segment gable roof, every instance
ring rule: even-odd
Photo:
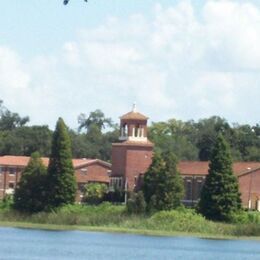
[[[183,175],[207,175],[208,173],[209,166],[209,162],[193,161],[180,161],[178,164],[178,168],[179,172]],[[235,175],[239,176],[243,174],[248,173],[257,169],[260,169],[260,162],[234,162],[233,165],[233,171]]]
[[[26,156],[13,156],[8,155],[4,156],[0,156],[0,166],[11,166],[22,167],[26,167],[30,159],[30,157]],[[108,167],[112,167],[110,166],[112,165],[104,161],[97,159],[92,159],[83,158],[79,159],[72,159],[73,165],[74,168],[78,168],[89,165],[89,164],[98,163],[104,165]],[[49,160],[50,159],[46,157],[42,157],[43,164],[46,166],[48,166]]]

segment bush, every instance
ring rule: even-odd
[[[163,211],[155,213],[148,221],[149,225],[152,229],[156,229],[160,230],[171,231],[190,232],[197,233],[207,233],[212,234],[219,233],[223,233],[223,230],[221,229],[221,225],[218,227],[212,222],[205,219],[202,215],[198,214],[192,209],[184,209],[182,208],[178,210],[167,211]]]
[[[98,183],[88,183],[90,184],[86,184],[85,187],[84,201],[85,201],[90,204],[98,204],[100,203],[104,200],[106,193],[107,195],[108,189],[107,185]]]
[[[139,193],[135,193],[131,195],[130,199],[128,199],[126,207],[129,214],[141,214],[145,213],[146,208],[146,204],[143,193],[142,191],[137,192]]]
[[[5,195],[5,196],[1,202],[0,200],[0,210],[9,210],[13,205],[13,196],[11,195]]]
[[[242,211],[241,209],[241,211],[234,213],[231,214],[230,221],[231,222],[235,224],[260,224],[260,213],[258,212],[254,212]]]

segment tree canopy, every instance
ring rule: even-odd
[[[159,152],[171,151],[176,155],[179,160],[200,160],[205,161],[209,160],[212,152],[212,148],[216,141],[218,134],[222,134],[230,145],[232,157],[236,161],[260,161],[260,128],[259,124],[254,125],[240,124],[235,123],[231,125],[223,118],[216,116],[203,119],[196,121],[184,121],[172,119],[162,122],[153,122],[149,128],[149,138],[155,145],[155,150]],[[51,140],[52,132],[47,125],[29,126],[29,116],[22,117],[17,113],[12,112],[3,106],[2,100],[0,103],[0,155],[23,155],[30,156],[32,152],[39,151],[42,156],[49,156],[51,152]],[[78,118],[78,130],[69,129],[69,134],[72,141],[72,154],[74,158],[96,158],[108,161],[111,161],[111,153],[112,143],[117,141],[119,136],[119,127],[99,109],[88,113],[81,113]]]

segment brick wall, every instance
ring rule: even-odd
[[[83,196],[84,190],[84,186],[89,182],[96,182],[103,183],[107,185],[109,185],[109,180],[110,180],[109,176],[111,169],[110,167],[99,163],[95,163],[85,167],[81,167],[81,168],[75,170],[75,174],[77,183],[77,188],[76,201],[79,202],[81,201]]]
[[[239,187],[240,189],[242,202],[244,207],[248,207],[249,203],[249,200],[251,200],[251,208],[256,209],[256,201],[259,200],[260,200],[260,169],[257,170],[250,173],[239,176]]]
[[[153,149],[154,148],[150,146],[144,147],[146,146],[128,146],[126,158],[126,167],[125,176],[127,179],[128,189],[132,191],[133,190],[135,190],[139,188],[137,185],[140,174],[144,174],[146,172],[150,165],[152,161]]]

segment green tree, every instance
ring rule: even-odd
[[[69,204],[74,203],[75,199],[76,191],[76,182],[72,160],[71,145],[69,136],[67,128],[62,118],[59,118],[56,125],[56,128],[53,134],[51,155],[48,168],[49,200],[49,207],[57,207],[65,204]]]
[[[233,212],[235,212],[241,208],[241,202],[238,183],[236,176],[234,176],[232,168],[232,160],[230,152],[230,149],[223,136],[220,134],[217,138],[215,145],[213,148],[210,162],[209,167],[209,173],[206,178],[206,180],[201,192],[201,198],[199,202],[198,207],[199,212],[203,214],[207,218],[213,220],[224,221],[228,220]]]
[[[183,197],[184,188],[183,187],[183,182],[177,170],[177,161],[175,156],[171,153],[164,154],[163,158],[159,153],[155,153],[153,159],[152,163],[144,177],[144,183],[143,188],[145,199],[150,210],[168,210],[176,208],[181,205],[181,200]]]
[[[31,155],[30,161],[22,173],[22,175],[17,187],[16,187],[14,195],[14,208],[20,211],[33,213],[41,211],[45,208],[46,204],[46,182],[47,170],[42,161],[41,160],[39,153],[36,152]]]
[[[94,127],[101,132],[103,128],[108,127],[106,126],[110,127],[113,125],[112,120],[111,118],[106,118],[103,112],[99,109],[96,110],[90,113],[88,117],[83,113],[78,116],[79,129],[78,129],[79,131],[83,128],[87,129],[87,132],[91,131],[93,127]]]
[[[165,196],[163,198],[163,205],[164,203],[166,209],[173,209],[178,207],[181,206],[181,200],[183,199],[184,193],[184,185],[183,180],[180,174],[177,169],[177,165],[178,161],[176,156],[171,152],[169,152],[162,155],[166,163],[166,169],[164,181],[164,192]]]

